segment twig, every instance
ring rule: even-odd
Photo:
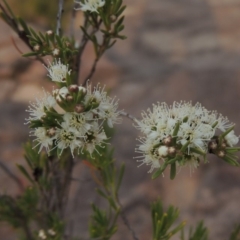
[[[58,10],[57,19],[56,34],[59,35],[61,34],[61,21],[63,10],[63,6],[64,0],[59,0]]]
[[[91,78],[94,73],[96,69],[97,61],[98,63],[99,58],[96,58],[93,64],[89,74],[88,75],[85,79],[82,85],[85,86],[88,80],[91,79]]]
[[[74,3],[72,9],[71,15],[70,28],[70,35],[74,40],[75,38],[75,33],[74,28],[76,16],[76,11],[75,9],[76,3]]]
[[[135,122],[137,122],[137,118],[136,118],[128,113],[121,111],[120,114],[130,119]]]
[[[88,41],[89,40],[85,34],[83,34],[81,42],[79,48],[76,61],[76,66],[75,64],[77,74],[76,75],[75,83],[77,84],[78,82],[79,76],[80,78],[81,64],[81,57],[84,49]],[[84,22],[83,28],[86,29],[86,28],[88,24],[88,15],[86,15]]]
[[[121,210],[120,214],[123,221],[125,225],[129,230],[131,233],[134,240],[138,240],[138,237],[137,237],[135,232],[134,231],[131,227],[127,218],[123,209],[123,207],[118,198],[116,199],[118,203],[121,208]]]
[[[24,187],[20,179],[12,172],[11,171],[1,160],[0,162],[0,166],[9,177],[13,179],[18,186],[21,191],[24,191]]]

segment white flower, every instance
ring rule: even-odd
[[[172,106],[168,106],[166,103],[153,104],[153,108],[142,113],[142,120],[137,120],[135,127],[141,131],[144,137],[139,138],[140,143],[136,151],[137,152],[142,154],[141,158],[142,158],[141,162],[151,166],[150,173],[156,166],[160,166],[159,160],[173,159],[177,159],[182,165],[189,165],[191,169],[197,167],[199,164],[199,159],[204,155],[208,153],[208,145],[212,138],[216,135],[216,131],[224,132],[234,124],[229,123],[228,119],[219,114],[215,111],[209,111],[198,103],[194,105],[190,102],[179,102],[181,103],[174,102]],[[239,139],[232,130],[225,138],[229,146],[235,145]],[[172,153],[166,150],[173,146],[174,151]],[[173,134],[176,129],[178,129],[175,133],[175,137]]]
[[[47,239],[47,237],[44,230],[40,230],[38,234],[39,238],[43,239],[43,240]]]
[[[158,153],[155,149],[154,151],[154,147],[157,143],[157,141],[152,141],[152,139],[145,138],[141,138],[138,140],[142,143],[140,145],[139,143],[137,150],[136,148],[136,152],[142,154],[141,156],[134,157],[139,160],[137,160],[137,162],[141,162],[140,166],[144,164],[152,166],[151,167],[149,171],[148,170],[149,173],[153,171],[155,168],[159,168],[161,166],[160,163],[161,158],[160,158]]]
[[[57,101],[61,102],[63,100],[60,98],[66,99],[66,97],[69,93],[69,91],[67,87],[63,87],[60,89],[56,89],[53,91],[53,95],[54,95]]]
[[[235,135],[233,130],[231,131],[225,136],[225,140],[226,140],[228,145],[231,147],[232,147],[238,143],[239,139],[240,138]]]
[[[68,70],[68,65],[65,65],[61,63],[60,58],[57,62],[57,60],[53,62],[47,67],[45,67],[47,70],[49,74],[48,75],[51,79],[52,81],[59,82],[65,82],[66,80],[67,75],[70,75],[71,71],[72,70]]]
[[[118,105],[118,101],[115,101],[115,98],[113,98],[107,97],[103,99],[102,100],[97,108],[92,111],[94,112],[100,116],[100,118],[108,120],[107,121],[107,123],[110,128],[113,128],[113,124],[122,122],[121,121],[121,118],[119,117],[120,113],[121,112],[117,111]]]
[[[33,120],[40,120],[46,115],[45,110],[49,110],[55,106],[56,104],[56,102],[53,96],[43,90],[44,96],[41,98],[36,98],[36,102],[30,102],[30,105],[26,111],[30,113],[30,115],[28,119],[25,120],[29,121],[26,123],[28,123]]]
[[[77,137],[78,131],[74,128],[69,126],[68,123],[64,122],[61,123],[61,128],[57,128],[56,131],[56,146],[59,150],[60,148],[60,155],[62,154],[63,150],[69,147],[71,151],[73,158],[74,156],[74,150],[80,148],[81,148],[83,141],[79,140]]]
[[[104,141],[107,140],[107,137],[104,131],[99,125],[96,121],[94,121],[91,126],[91,128],[86,134],[85,142],[83,147],[92,155],[95,149],[98,152],[96,148],[96,146],[104,147],[101,145],[106,142]]]
[[[94,12],[98,12],[98,8],[102,7],[103,5],[104,7],[105,1],[106,0],[84,0],[84,3],[83,3],[80,1],[75,1],[76,3],[80,5],[80,7],[78,8],[75,9],[77,10],[87,11]]]
[[[102,120],[106,120],[109,127],[112,128],[114,123],[120,123],[121,118],[119,117],[121,112],[117,110],[118,106],[118,102],[119,101],[114,98],[107,96],[107,92],[105,91],[105,87],[101,88],[98,84],[95,88],[94,86],[93,92],[91,89],[91,85],[87,85],[87,93],[85,97],[85,104],[88,104],[88,102],[94,99],[97,104],[98,102],[99,106],[95,108],[91,111],[97,116],[98,119]]]
[[[164,157],[168,155],[168,147],[164,146],[160,146],[158,149],[158,152],[159,156]]]
[[[91,123],[87,121],[90,120],[92,120],[92,114],[90,113],[83,113],[79,114],[75,113],[68,113],[64,114],[63,118],[67,125],[74,128],[78,131],[78,134],[76,135],[83,136],[87,133],[85,132],[89,131],[91,128]]]
[[[48,229],[48,234],[51,236],[55,236],[56,234],[56,232],[52,229]]]
[[[39,146],[40,145],[39,151],[40,153],[43,148],[45,148],[49,153],[49,147],[52,146],[53,140],[56,137],[52,137],[48,136],[47,131],[44,127],[39,127],[37,128],[33,131],[31,131],[32,134],[30,135],[35,137],[37,138],[33,141],[37,141],[38,142],[36,146],[35,147]]]
[[[61,51],[57,48],[54,48],[52,52],[53,56],[58,56],[60,52]]]

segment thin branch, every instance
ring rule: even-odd
[[[75,81],[76,85],[78,82],[79,76],[80,78],[81,64],[81,57],[84,49],[88,41],[89,40],[85,34],[83,34],[81,42],[79,48],[76,61],[76,72],[77,72]],[[88,15],[86,15],[84,22],[83,28],[86,29],[86,28],[88,24]]]
[[[72,11],[71,14],[70,29],[70,35],[74,40],[75,38],[75,28],[74,30],[76,16],[76,12],[75,8],[77,4],[75,3],[73,3]]]
[[[76,83],[77,83],[80,76],[81,68],[81,57],[85,48],[86,45],[89,40],[89,39],[84,33],[83,35],[80,46],[79,47],[79,51],[77,56],[76,67],[77,76],[76,77]],[[89,34],[89,36],[91,36],[95,34],[99,29],[101,24],[102,24],[102,20],[100,18],[99,22],[95,23],[95,26]],[[86,29],[88,27],[89,17],[86,13],[85,16],[85,18],[83,28]],[[95,70],[97,61],[99,60],[99,56],[98,59],[96,58],[93,65],[94,69],[93,72],[90,77],[91,77]],[[84,81],[83,85],[85,85],[88,79],[88,76]],[[95,64],[95,68],[94,66]]]
[[[24,191],[24,187],[21,181],[8,167],[1,161],[0,162],[0,166],[5,173],[12,179],[14,180],[14,181],[18,186],[21,191]]]
[[[91,79],[91,78],[94,73],[96,69],[97,61],[98,63],[99,58],[97,58],[95,59],[89,74],[88,75],[85,79],[82,85],[85,86],[88,80]]]
[[[61,34],[61,22],[62,14],[64,10],[63,11],[63,6],[64,0],[59,0],[58,10],[57,19],[56,34],[59,35]]]
[[[130,225],[130,224],[127,218],[123,209],[123,207],[121,203],[118,198],[116,199],[118,203],[121,208],[121,210],[120,214],[123,221],[125,225],[131,233],[132,234],[132,238],[135,240],[138,240],[138,236],[137,238],[136,234]]]
[[[121,115],[126,117],[135,122],[137,122],[137,118],[136,118],[130,114],[122,111],[120,113]]]
[[[16,32],[21,40],[33,51],[35,51],[34,50],[29,41],[28,35],[24,30],[20,30],[18,26],[18,24],[15,18],[11,17],[7,11],[5,9],[1,3],[0,4],[0,8],[4,14],[5,15],[5,19],[4,19],[7,24]],[[35,60],[36,60],[40,61],[43,65],[47,66],[47,64],[41,57],[37,56],[36,56]]]

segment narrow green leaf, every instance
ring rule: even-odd
[[[175,178],[176,174],[176,162],[175,162],[171,164],[170,173],[170,179],[173,180]]]
[[[29,34],[30,36],[30,32],[27,25],[24,20],[20,17],[18,17],[18,20],[20,24],[28,36]]]
[[[9,12],[13,19],[15,19],[15,16],[11,9],[6,0],[3,0],[5,4],[5,5],[7,8]]]
[[[100,189],[96,189],[97,193],[101,196],[106,199],[108,199],[108,196]]]
[[[119,17],[123,12],[126,8],[126,6],[122,6],[115,15],[117,17]]]
[[[22,173],[30,182],[34,184],[34,180],[32,179],[26,170],[22,165],[17,164],[17,166]]]
[[[123,163],[120,169],[120,170],[117,183],[116,186],[116,195],[120,187],[122,180],[125,170],[125,164]]]

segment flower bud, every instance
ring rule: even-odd
[[[172,141],[172,138],[173,137],[170,136],[166,137],[164,140],[163,138],[163,143],[166,145],[170,145]]]
[[[174,155],[176,152],[176,148],[174,147],[169,147],[168,150],[168,154],[170,155]]]
[[[49,235],[51,236],[55,236],[56,234],[56,233],[53,229],[49,229],[48,232]]]
[[[220,157],[221,157],[221,158],[225,156],[225,152],[224,151],[220,151],[216,154]]]
[[[76,113],[80,113],[84,112],[85,109],[83,105],[81,104],[77,104],[74,109],[74,110]]]
[[[214,141],[210,141],[208,145],[208,146],[210,150],[214,150],[217,149],[218,146],[216,142]]]
[[[60,50],[56,48],[55,49],[54,48],[52,52],[53,56],[58,56],[60,52]]]
[[[47,134],[49,137],[53,137],[55,135],[56,131],[54,127],[51,128],[47,130]]]
[[[225,149],[227,147],[226,143],[223,142],[221,145],[221,148]]]
[[[86,88],[81,86],[78,87],[79,92],[81,92],[85,97],[85,95],[87,92]]]
[[[158,149],[158,153],[160,157],[164,157],[168,155],[168,150],[169,148],[165,146],[160,146]]]
[[[79,90],[79,89],[78,85],[74,84],[75,85],[70,85],[68,88],[69,92],[78,92]]]
[[[68,102],[72,102],[73,101],[73,97],[71,95],[67,95],[66,99]]]
[[[49,36],[53,34],[53,31],[52,30],[48,30],[47,32],[46,30],[46,34]]]
[[[39,45],[35,45],[33,48],[34,51],[39,51],[40,50],[40,46]]]

